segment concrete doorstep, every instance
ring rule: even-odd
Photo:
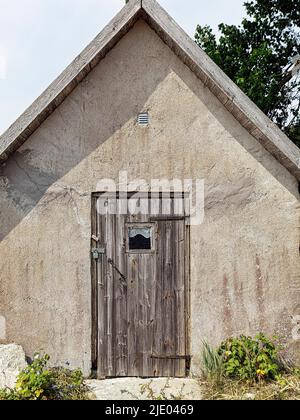
[[[201,400],[201,390],[198,380],[194,379],[177,379],[173,378],[169,379],[165,378],[146,379],[136,378],[116,378],[118,379],[94,380],[87,381],[87,384],[95,395],[97,400],[155,400],[159,399],[166,400]]]

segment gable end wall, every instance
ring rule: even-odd
[[[201,342],[204,338],[215,345],[229,335],[250,334],[263,331],[269,334],[279,333],[294,355],[299,349],[299,342],[295,337],[295,318],[300,316],[299,247],[299,195],[297,180],[271,156],[233,117],[213,95],[142,20],[130,31],[11,158],[0,169],[0,327],[0,341],[21,343],[29,356],[41,348],[52,356],[52,363],[82,368],[89,375],[91,366],[91,287],[90,270],[91,196],[102,178],[118,180],[120,171],[127,171],[129,181],[142,177],[148,185],[154,179],[202,179],[205,184],[205,218],[203,224],[191,227],[191,346],[193,372],[198,372]],[[137,113],[149,110],[151,120],[150,127],[141,129],[136,123]]]

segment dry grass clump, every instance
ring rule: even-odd
[[[296,375],[289,374],[281,376],[283,377],[276,381],[265,382],[257,383],[225,379],[222,385],[209,381],[201,381],[200,385],[203,391],[203,398],[209,400],[296,400],[300,401],[300,376]]]

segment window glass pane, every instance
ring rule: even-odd
[[[151,250],[151,242],[152,231],[151,227],[147,227],[139,228],[135,227],[133,228],[129,228],[129,249],[132,250]]]

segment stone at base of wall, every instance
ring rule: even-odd
[[[9,344],[7,345],[0,345],[0,389],[7,388],[13,388],[15,385],[18,373],[27,366],[24,350],[21,346],[14,344]]]

